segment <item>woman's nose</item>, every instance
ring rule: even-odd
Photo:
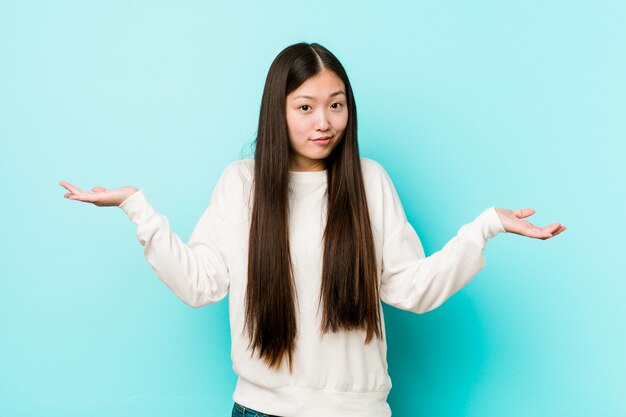
[[[329,127],[330,123],[325,111],[320,111],[317,122],[317,129],[320,130],[327,130]]]

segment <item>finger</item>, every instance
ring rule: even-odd
[[[566,228],[563,226],[557,222],[558,223],[554,223],[551,225],[541,228],[544,233],[548,234],[548,238],[553,237],[557,235],[562,232]]]
[[[102,192],[107,191],[106,188],[101,187],[97,186],[96,186],[92,188],[92,191],[97,192]]]
[[[538,233],[542,235],[546,235],[548,237],[552,237],[554,232],[560,227],[560,223],[556,223],[547,226],[541,227],[533,225],[532,229],[536,231]]]
[[[534,214],[535,212],[535,210],[531,208],[523,208],[525,209],[515,210],[513,211],[514,215],[519,218],[523,218],[528,217]]]
[[[545,229],[549,230],[551,234],[552,233],[553,233],[561,227],[561,225],[559,222],[555,222],[557,223],[554,223],[545,227]]]
[[[538,230],[533,232],[534,236],[530,236],[533,237],[545,240],[546,239],[553,237],[553,234],[545,230]]]
[[[534,238],[545,239],[549,238],[553,236],[553,230],[550,226],[543,227],[539,227],[528,222],[526,222],[528,226],[519,233],[525,236]]]
[[[93,203],[97,201],[97,199],[94,194],[84,193],[80,193],[82,194],[71,194],[67,197],[72,200],[77,200],[79,201]]]
[[[69,183],[65,181],[60,181],[59,184],[60,185],[67,189],[69,191],[75,194],[78,194],[83,193],[85,192],[81,189],[77,187],[76,187]]]

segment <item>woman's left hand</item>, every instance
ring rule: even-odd
[[[522,219],[530,216],[534,214],[535,210],[531,208],[527,208],[518,210],[511,210],[500,208],[495,208],[498,214],[501,222],[507,232],[518,234],[524,236],[545,240],[555,236],[566,230],[565,226],[558,222],[543,227],[539,227],[534,225],[528,221]]]

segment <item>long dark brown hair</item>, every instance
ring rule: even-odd
[[[260,357],[271,368],[279,369],[286,354],[291,372],[297,329],[295,303],[295,287],[291,265],[288,230],[288,209],[289,162],[291,155],[286,117],[286,97],[311,77],[326,69],[335,73],[344,82],[348,112],[348,121],[343,135],[332,152],[324,161],[327,174],[328,215],[323,236],[324,244],[320,304],[323,308],[320,332],[362,329],[367,330],[365,343],[369,343],[374,335],[382,337],[376,258],[361,168],[357,137],[357,115],[353,92],[344,67],[330,51],[316,43],[299,43],[287,47],[277,55],[269,70],[263,92],[254,159],[254,196],[250,228],[247,289],[245,303],[245,319],[253,354],[258,348]]]

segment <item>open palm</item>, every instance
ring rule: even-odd
[[[518,210],[511,210],[500,208],[495,208],[498,214],[501,222],[507,232],[518,234],[520,235],[544,240],[555,236],[566,230],[565,226],[558,222],[542,227],[537,226],[524,219],[534,214],[535,210],[531,208],[527,208]]]
[[[105,189],[107,188],[97,186],[92,188],[92,192],[85,191],[65,181],[60,181],[59,184],[71,192],[64,194],[64,197],[69,199],[92,203],[97,206],[118,206],[131,195],[138,191],[137,187],[127,186],[115,189]]]

